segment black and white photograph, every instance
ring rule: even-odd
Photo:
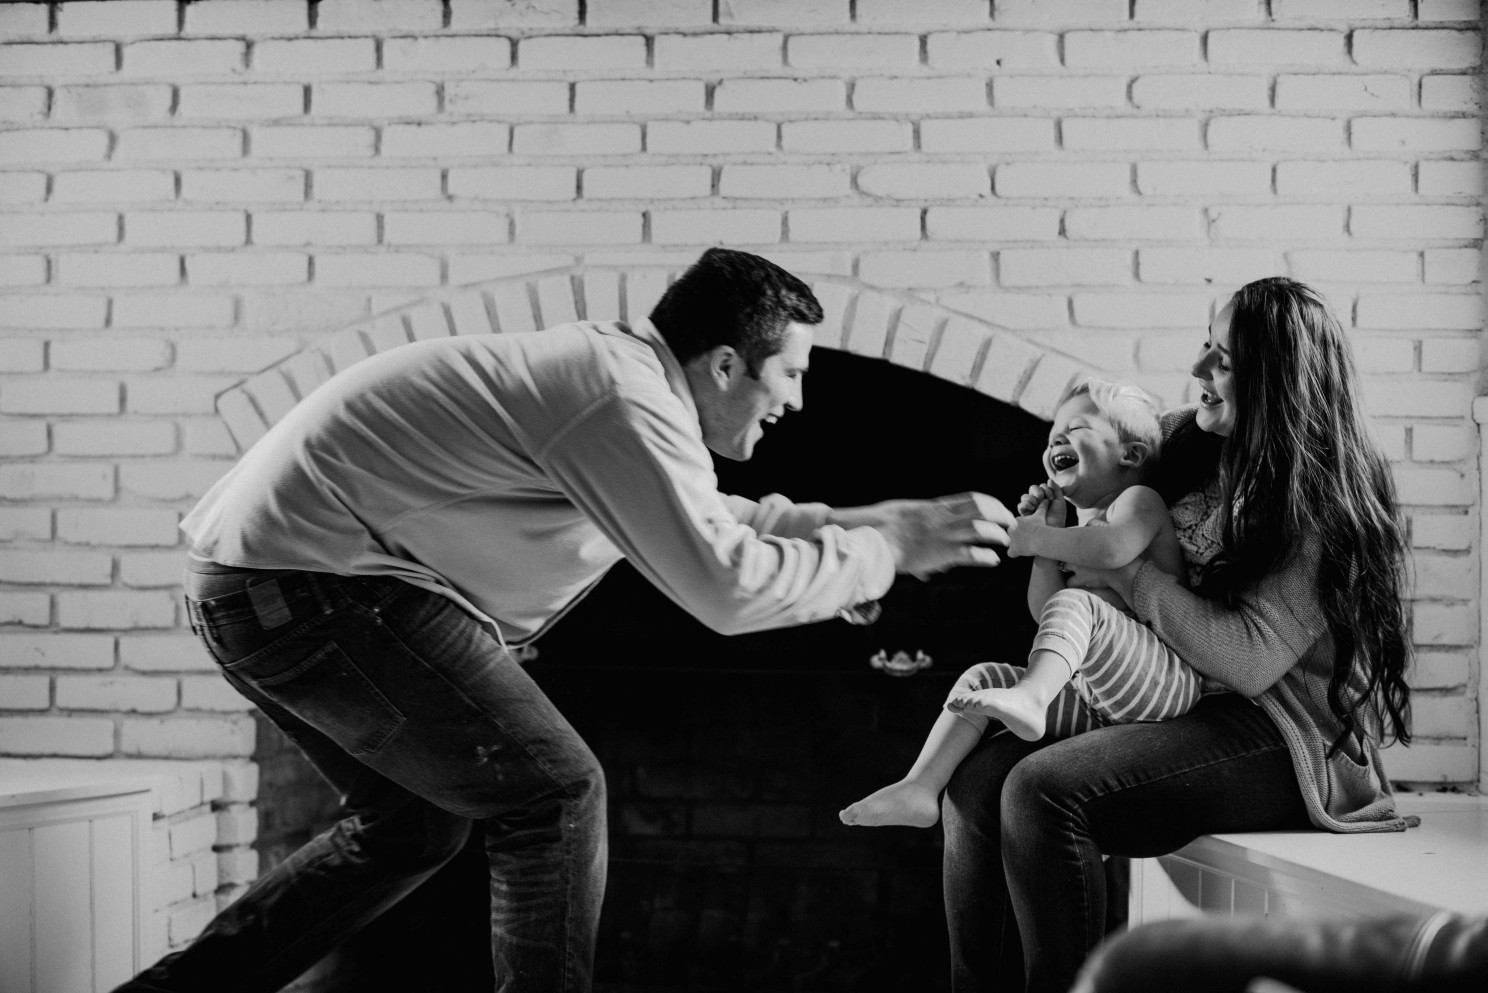
[[[1481,0],[0,0],[0,993],[1463,993],[1488,989],[1488,592],[1488,297],[1485,293],[1485,10]]]

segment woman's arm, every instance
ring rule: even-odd
[[[1008,532],[1010,542],[1008,552],[1009,556],[1032,555],[1096,569],[1112,569],[1131,563],[1149,546],[1168,520],[1167,509],[1157,491],[1145,486],[1131,486],[1118,495],[1109,508],[1104,525],[1073,528],[1048,527],[1038,515],[1018,518]]]
[[[1159,637],[1194,669],[1251,698],[1273,686],[1327,631],[1316,589],[1318,550],[1308,545],[1287,564],[1241,597],[1234,610],[1185,589],[1178,580],[1145,561],[1107,572],[1076,577],[1070,585],[1109,585],[1131,604],[1139,620],[1149,625]]]

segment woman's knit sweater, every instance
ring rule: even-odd
[[[1140,566],[1132,582],[1134,613],[1194,669],[1260,704],[1278,727],[1290,751],[1298,782],[1313,824],[1334,832],[1403,831],[1407,822],[1397,814],[1379,754],[1380,721],[1374,708],[1366,703],[1357,716],[1365,738],[1350,736],[1330,759],[1327,751],[1342,729],[1328,704],[1327,691],[1334,664],[1334,644],[1319,600],[1317,582],[1319,549],[1313,541],[1293,555],[1289,563],[1242,596],[1235,610],[1197,595],[1149,563]],[[1192,423],[1192,408],[1165,416],[1165,436]],[[1356,676],[1351,691],[1362,691],[1362,678]]]

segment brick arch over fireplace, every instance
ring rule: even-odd
[[[570,267],[457,288],[360,321],[254,375],[218,396],[217,409],[241,450],[245,450],[320,382],[364,357],[413,341],[450,335],[531,331],[576,320],[632,320],[646,315],[679,269]],[[810,282],[825,311],[815,344],[892,362],[979,392],[1043,418],[1050,418],[1060,396],[1074,378],[1091,371],[1082,363],[987,322],[908,295],[896,294],[850,280],[822,277]]]

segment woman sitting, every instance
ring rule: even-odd
[[[1217,313],[1192,371],[1202,386],[1200,404],[1165,415],[1163,472],[1158,484],[1202,569],[1195,590],[1141,559],[1111,571],[1077,570],[1070,585],[1114,589],[1169,647],[1203,676],[1209,691],[1188,714],[1165,722],[1115,725],[1061,740],[1025,741],[1011,734],[990,735],[960,764],[943,797],[944,885],[955,990],[1054,991],[1067,991],[1086,956],[1107,932],[1107,892],[1102,856],[1151,857],[1173,852],[1201,834],[1314,827],[1337,832],[1403,830],[1378,753],[1382,740],[1409,741],[1407,668],[1411,653],[1404,593],[1406,548],[1390,470],[1367,426],[1347,337],[1316,292],[1289,278],[1270,278],[1247,284]]]

